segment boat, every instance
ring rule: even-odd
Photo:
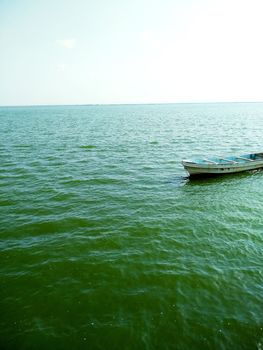
[[[250,154],[246,154],[239,156],[231,156],[223,157],[219,156],[200,159],[188,160],[182,160],[182,164],[187,172],[188,172],[190,177],[197,176],[208,176],[215,175],[228,174],[263,168],[263,153],[252,153]]]

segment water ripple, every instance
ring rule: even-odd
[[[262,290],[262,208],[263,182],[262,171],[198,180],[189,180],[181,165],[181,159],[216,154],[241,154],[262,148],[263,104],[182,104],[178,105],[38,107],[26,108],[0,108],[0,169],[1,295],[0,342],[10,349],[47,348],[80,349],[88,347],[94,349],[121,348],[148,349],[260,349],[263,343]]]

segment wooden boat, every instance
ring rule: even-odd
[[[182,164],[191,177],[194,176],[205,176],[214,175],[227,174],[245,171],[250,170],[258,169],[263,167],[263,153],[253,153],[239,156],[223,157],[218,156],[218,157],[198,159],[192,160],[183,160]]]

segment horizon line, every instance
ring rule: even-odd
[[[22,104],[14,105],[0,105],[0,108],[17,108],[24,107],[22,108],[29,107],[69,107],[80,106],[78,107],[85,106],[127,106],[132,105],[130,106],[141,105],[166,105],[187,104],[225,104],[230,103],[228,104],[249,103],[263,103],[263,101],[202,101],[194,101],[190,102],[153,102],[131,103],[92,103],[60,104],[30,104],[20,105]]]

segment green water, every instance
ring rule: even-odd
[[[237,349],[263,349],[263,218],[263,172],[259,171],[210,179],[189,181],[180,163],[182,158],[249,153],[262,150],[263,104],[180,104],[176,105],[105,106],[0,108],[0,231],[1,235],[0,294],[0,349]]]

